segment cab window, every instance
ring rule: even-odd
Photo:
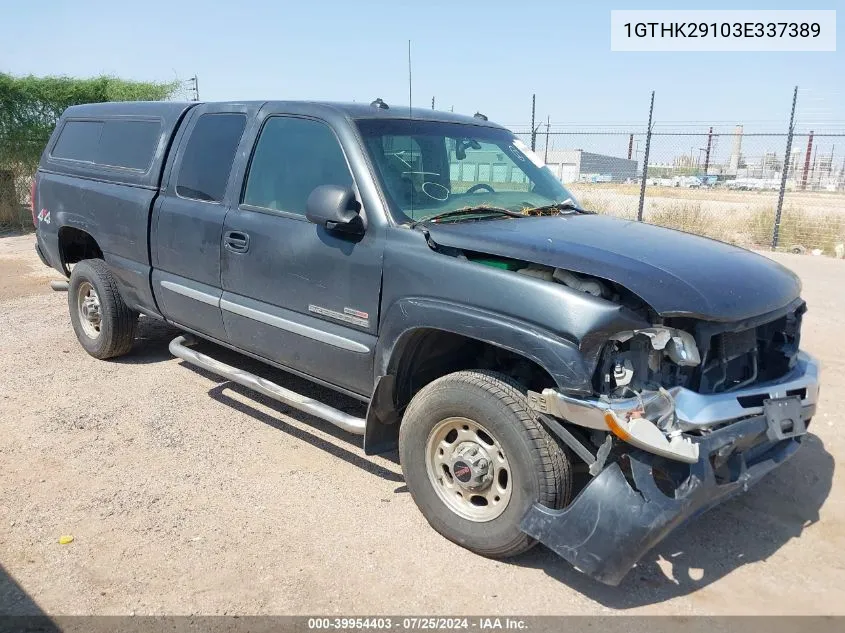
[[[311,192],[320,185],[352,186],[353,180],[340,145],[332,130],[324,123],[310,119],[276,116],[268,119],[264,125],[255,148],[246,182],[242,203],[250,206],[302,215],[306,213],[306,201]]]

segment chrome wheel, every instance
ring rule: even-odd
[[[496,438],[479,423],[464,417],[451,417],[437,423],[429,434],[426,446],[426,468],[429,480],[437,494],[449,509],[463,518],[477,522],[491,521],[501,515],[508,505],[513,487],[510,467],[505,452]]]
[[[99,337],[101,330],[101,307],[99,298],[96,291],[91,283],[84,281],[79,286],[77,297],[77,302],[81,326],[86,336],[92,339]]]

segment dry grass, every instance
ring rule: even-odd
[[[19,205],[0,204],[0,232],[17,231],[29,231],[34,230],[30,209]]]
[[[777,192],[671,188],[650,186],[646,190],[644,218],[647,222],[752,248],[771,248],[775,211],[777,204]],[[841,192],[787,192],[779,232],[779,249],[806,253],[820,248],[824,254],[833,256],[837,245],[845,243],[845,195]],[[628,219],[636,218],[640,190],[632,185],[572,183],[569,187],[584,207],[594,211]]]
[[[724,237],[723,233],[715,222],[713,216],[705,211],[700,203],[677,203],[667,206],[652,205],[644,215],[645,221],[657,225],[699,235],[720,239]]]
[[[808,214],[790,204],[783,209],[779,230],[779,249],[794,252],[805,252],[820,248],[825,255],[834,255],[837,244],[845,243],[845,213],[824,213]],[[756,245],[767,246],[771,244],[775,215],[775,210],[764,207],[755,210],[750,217],[749,224]]]
[[[724,215],[709,211],[699,203],[674,203],[667,205],[651,204],[643,218],[649,223],[749,247],[767,248],[771,246],[776,209],[767,205],[758,206],[747,213]],[[798,252],[810,252],[815,249],[821,249],[824,254],[835,255],[836,245],[845,242],[845,214],[837,213],[809,214],[790,204],[783,209],[779,231],[779,250]]]

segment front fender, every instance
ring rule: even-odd
[[[381,323],[379,340],[376,348],[374,368],[376,377],[394,373],[408,340],[418,329],[434,329],[461,335],[509,350],[533,361],[549,373],[561,390],[571,393],[591,394],[591,368],[585,362],[577,343],[527,323],[474,307],[429,298],[406,297],[396,301],[388,308]]]

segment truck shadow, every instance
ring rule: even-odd
[[[810,432],[794,457],[766,477],[747,493],[719,506],[678,529],[648,553],[617,587],[606,586],[582,574],[549,550],[538,547],[512,560],[514,564],[541,569],[551,576],[607,607],[621,610],[658,603],[694,592],[720,579],[743,565],[767,560],[791,539],[797,538],[819,520],[819,510],[830,493],[835,465],[833,457],[826,451],[820,438]]]
[[[361,438],[336,427],[328,422],[302,412],[248,388],[185,362],[181,362],[181,366],[217,384],[207,392],[213,400],[313,446],[381,478],[398,483],[405,483],[402,474],[380,465],[365,456],[344,447],[345,444],[361,447]],[[194,348],[223,362],[258,375],[295,392],[322,402],[357,417],[366,416],[367,405],[362,402],[233,351],[204,341],[199,341]],[[380,455],[398,466],[398,455],[396,451]],[[307,424],[307,429],[285,422],[282,416]],[[279,416],[272,415],[251,404],[252,402],[277,412]],[[310,429],[329,435],[332,439],[322,437]]]
[[[132,351],[127,355],[108,360],[118,364],[147,364],[165,361],[173,358],[168,349],[169,342],[183,331],[162,320],[140,315],[137,327]]]
[[[180,365],[217,384],[208,393],[211,398],[235,410],[245,414],[387,480],[404,483],[403,476],[374,463],[367,458],[344,448],[342,444],[361,446],[361,439],[336,427],[325,421],[294,409],[263,395],[185,362]],[[256,374],[303,395],[318,400],[357,417],[365,417],[367,408],[366,404],[347,396],[208,341],[198,340],[196,348],[226,363]],[[116,363],[133,364],[145,364],[163,362],[174,359],[168,348],[170,341],[184,331],[163,321],[140,315],[133,353],[111,360]],[[245,398],[302,422],[333,437],[338,443],[324,439],[316,434],[292,425],[244,402]],[[398,451],[393,451],[379,456],[398,466]],[[241,395],[239,400],[226,393],[231,392]]]
[[[306,424],[332,436],[344,443],[360,445],[360,439],[321,420],[268,398],[236,383],[225,382],[209,390],[208,395],[216,401],[306,443],[365,471],[389,481],[404,483],[402,474],[376,464],[366,457],[346,449],[334,442],[324,439],[313,433],[287,423],[248,404],[239,399],[232,398],[226,392],[231,391]],[[398,457],[395,453],[381,455],[398,464]],[[207,374],[202,369],[187,365],[192,370],[198,373]],[[360,414],[350,408],[345,411],[354,414]],[[288,388],[294,388],[285,382],[279,383]],[[212,379],[218,378],[213,375],[208,375]],[[352,400],[352,406],[359,404]],[[360,415],[367,413],[365,409]]]
[[[19,630],[51,632],[60,630],[46,615],[36,602],[21,586],[1,564],[0,567],[0,630]],[[3,628],[3,624],[10,625],[9,629]]]

